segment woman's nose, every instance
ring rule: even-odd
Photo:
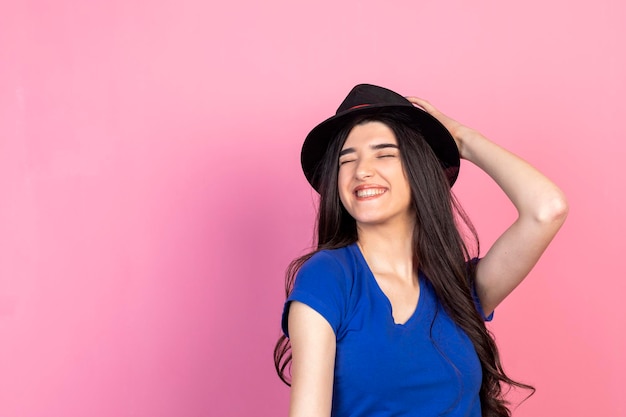
[[[357,179],[361,180],[368,178],[372,176],[374,171],[372,165],[369,160],[363,159],[362,159],[358,161],[358,163],[355,174],[356,174]]]

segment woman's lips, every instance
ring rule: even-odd
[[[366,199],[375,198],[385,193],[387,189],[383,187],[376,187],[368,186],[366,187],[357,187],[354,192],[357,198],[362,199]]]

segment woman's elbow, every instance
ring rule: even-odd
[[[536,219],[540,224],[561,225],[565,220],[569,211],[569,205],[565,196],[561,190],[555,190],[550,196],[546,197],[536,213]]]

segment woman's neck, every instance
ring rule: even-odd
[[[393,274],[407,280],[413,281],[415,273],[413,266],[413,246],[412,242],[413,230],[413,226],[404,224],[395,227],[391,226],[365,226],[361,225],[357,226],[358,236],[358,244],[371,270],[375,273],[379,272],[382,273]]]

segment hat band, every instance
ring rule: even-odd
[[[364,107],[370,106],[370,104],[360,104],[349,108],[348,110],[351,110]]]

